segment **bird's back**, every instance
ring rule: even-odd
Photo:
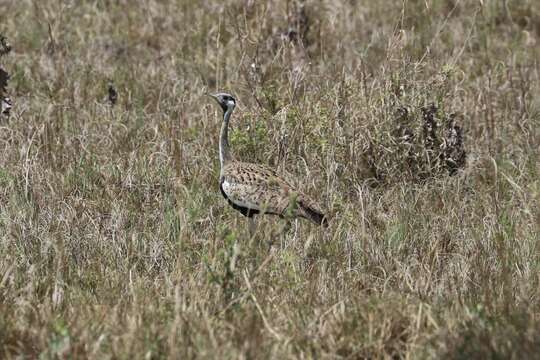
[[[224,166],[221,171],[220,186],[222,193],[234,208],[248,216],[261,212],[283,216],[301,216],[319,224],[326,225],[326,220],[316,204],[293,186],[291,181],[270,167],[249,163],[233,161]]]

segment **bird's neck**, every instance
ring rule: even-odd
[[[234,109],[233,107],[229,107],[224,114],[220,135],[220,142],[219,147],[220,159],[221,169],[225,165],[232,160],[232,156],[230,150],[228,138],[228,134],[229,120],[231,116]]]

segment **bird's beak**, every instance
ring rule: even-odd
[[[210,97],[216,100],[217,100],[217,96],[214,94],[209,93],[205,93],[205,95]]]

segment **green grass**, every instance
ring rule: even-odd
[[[150,0],[140,6],[121,1],[82,2],[20,1],[2,6],[0,30],[14,49],[0,58],[0,66],[11,74],[7,93],[14,103],[10,117],[0,116],[0,358],[235,358],[533,358],[540,350],[540,208],[539,156],[540,142],[540,6],[534,1],[421,1],[343,2],[319,1],[231,2]],[[203,93],[218,90],[235,93],[239,104],[232,119],[231,144],[237,158],[271,165],[289,173],[332,215],[327,231],[302,220],[291,226],[276,217],[259,218],[256,238],[249,240],[246,220],[223,200],[217,185],[219,166],[217,149],[221,112]],[[453,118],[463,131],[463,147],[448,144],[448,127]],[[425,139],[425,112],[433,104],[435,146]],[[118,89],[118,103],[111,107],[106,100],[109,81]],[[466,152],[465,162],[449,166],[460,151]]]

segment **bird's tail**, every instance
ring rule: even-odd
[[[302,200],[298,202],[300,212],[300,216],[301,216],[309,220],[318,225],[320,225],[326,228],[329,224],[328,219],[322,211],[321,211],[315,206],[308,201]]]

